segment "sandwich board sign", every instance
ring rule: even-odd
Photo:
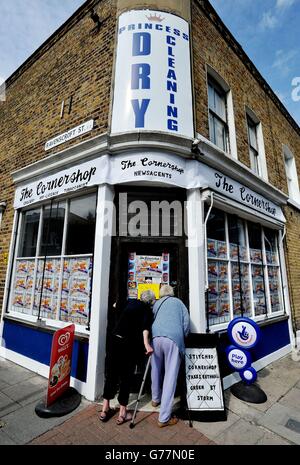
[[[185,378],[186,384],[185,388],[186,396],[186,408],[191,419],[202,421],[222,421],[226,420],[226,413],[224,401],[223,385],[220,372],[219,361],[217,346],[217,335],[213,334],[190,334],[187,339],[185,353]]]

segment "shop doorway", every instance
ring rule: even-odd
[[[116,234],[112,239],[110,271],[110,281],[108,315],[108,333],[111,333],[119,317],[114,304],[119,303],[121,307],[126,304],[127,299],[139,298],[142,291],[146,288],[152,289],[158,297],[161,284],[169,284],[174,288],[175,296],[179,297],[188,308],[189,289],[188,284],[188,250],[186,246],[186,239],[183,226],[185,209],[186,191],[182,189],[143,188],[123,186],[117,186],[115,190],[116,222]],[[138,365],[132,387],[132,392],[138,392],[143,374],[145,358]],[[130,206],[137,206],[140,234],[133,236],[130,224],[136,213]],[[157,208],[159,202],[163,202],[162,206],[167,208]],[[141,211],[147,212],[141,216]],[[151,234],[156,231],[155,237]],[[146,384],[146,389],[150,386]]]
[[[153,289],[155,293],[159,292],[160,285],[165,284],[170,284],[174,289],[175,295],[181,299],[187,304],[188,291],[186,287],[187,285],[187,265],[185,256],[186,252],[179,241],[177,243],[171,242],[164,242],[158,243],[145,241],[133,242],[116,241],[112,248],[112,252],[110,296],[110,305],[117,301],[124,302],[129,298],[139,298],[141,291],[148,287]]]
[[[132,241],[120,240],[120,238],[114,238],[112,246],[110,278],[110,290],[108,314],[108,332],[112,331],[119,317],[116,313],[114,303],[119,302],[124,306],[128,298],[138,298],[143,289],[150,286],[155,292],[159,292],[159,288],[161,284],[169,284],[174,288],[175,296],[180,298],[188,308],[188,297],[189,293],[188,284],[187,249],[182,239],[158,242],[148,241],[144,239],[138,242]],[[145,357],[142,356],[136,368],[136,372],[133,380],[131,392],[135,393],[138,392],[141,384],[146,361]],[[151,393],[150,381],[150,377],[148,377],[145,387],[145,393]]]

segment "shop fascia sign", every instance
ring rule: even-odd
[[[19,186],[16,190],[14,206],[19,208],[85,187],[107,183],[113,185],[128,182],[144,181],[157,182],[189,189],[204,187],[208,187],[237,202],[285,223],[284,217],[280,207],[264,197],[220,172],[206,165],[195,160],[190,160],[165,152],[148,151],[142,153],[138,152],[125,155],[110,156],[106,155],[82,164],[69,168],[26,185]]]
[[[112,115],[112,134],[136,131],[160,131],[184,136],[194,138],[193,109],[191,78],[190,45],[189,26],[188,22],[177,16],[165,12],[150,10],[131,10],[120,15],[118,23],[118,32],[114,87],[114,99]]]
[[[94,126],[94,120],[92,119],[76,127],[71,129],[64,133],[57,136],[46,142],[45,147],[45,151],[47,151],[53,148],[66,142],[82,135],[92,130]]]

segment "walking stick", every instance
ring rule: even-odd
[[[147,362],[143,378],[138,396],[136,402],[134,413],[131,421],[129,426],[132,430],[134,428],[135,424],[134,422],[137,410],[138,404],[140,400],[144,386],[146,380],[147,374],[149,370],[151,359],[151,355],[150,355]]]

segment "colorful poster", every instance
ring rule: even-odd
[[[262,255],[261,250],[257,249],[250,249],[250,258],[251,262],[256,263],[262,263]]]
[[[216,240],[208,239],[207,242],[207,254],[208,258],[217,258],[217,242]]]
[[[142,283],[138,284],[138,299],[140,299],[142,293],[147,290],[151,290],[154,292],[156,299],[159,299],[159,294],[160,284],[159,284]]]
[[[140,298],[141,289],[144,289],[143,285],[148,285],[147,289],[152,289],[157,297],[159,299],[159,289],[161,284],[169,284],[169,253],[163,253],[162,256],[140,255],[136,255],[136,253],[130,253],[128,259],[128,279],[127,286],[129,298]]]
[[[75,328],[74,323],[65,328],[57,330],[54,334],[52,344],[50,364],[47,397],[46,403],[47,407],[54,403],[69,387],[70,383],[71,366],[73,345]]]
[[[62,284],[60,308],[60,319],[63,321],[68,321],[80,325],[85,325],[88,323],[90,304],[92,265],[92,257],[83,257],[81,258],[69,258],[64,260],[63,269]]]
[[[35,264],[35,260],[34,259],[30,260],[18,260],[16,264],[16,272],[14,280],[14,293],[12,301],[12,305],[15,311],[20,311],[21,307],[23,313],[31,314],[33,285]]]

